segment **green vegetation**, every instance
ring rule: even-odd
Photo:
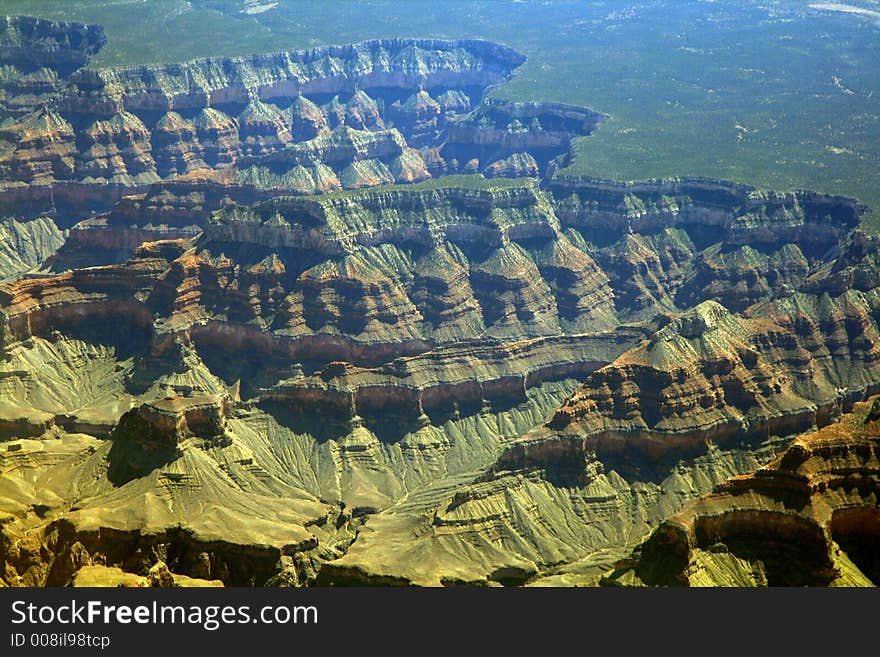
[[[507,43],[530,57],[512,81],[494,91],[495,95],[521,100],[555,100],[586,105],[612,115],[596,134],[579,142],[569,173],[625,180],[690,175],[725,178],[765,188],[806,188],[855,196],[880,209],[877,179],[880,159],[880,27],[871,17],[813,10],[804,2],[721,1],[710,3],[686,0],[575,2],[556,0],[545,2],[448,2],[371,0],[330,3],[320,0],[267,2],[252,0],[67,0],[0,0],[0,12],[101,23],[110,42],[94,61],[95,66],[174,61],[207,55],[231,55],[397,36],[480,37]]]

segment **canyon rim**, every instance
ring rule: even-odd
[[[851,195],[725,180],[694,169],[689,175],[625,179],[579,172],[579,151],[619,128],[602,106],[503,96],[531,60],[516,47],[492,39],[389,36],[311,47],[160,62],[95,65],[114,38],[99,24],[15,15],[0,19],[0,584],[8,586],[874,586],[880,583],[880,243],[869,204]],[[248,1],[237,8],[247,21],[281,10]]]

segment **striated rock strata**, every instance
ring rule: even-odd
[[[880,401],[876,398],[856,405],[853,411],[818,432],[801,436],[770,463],[751,474],[730,479],[662,523],[629,559],[623,561],[602,582],[611,585],[769,586],[876,586],[880,575],[878,556],[880,543],[880,510],[877,505],[880,445]]]
[[[585,383],[559,407],[548,423],[507,444],[495,462],[481,475],[444,498],[415,506],[404,502],[370,519],[349,551],[322,569],[323,581],[344,583],[377,581],[394,573],[414,583],[593,583],[650,530],[689,500],[733,475],[750,473],[796,434],[829,423],[856,398],[877,391],[876,346],[878,342],[876,287],[868,275],[877,241],[856,233],[842,245],[837,258],[816,267],[795,293],[753,305],[739,317],[712,300],[676,317],[660,318],[653,336],[587,376]],[[835,576],[813,577],[805,566],[797,583],[831,583]],[[840,280],[860,280],[860,289],[841,289]],[[660,547],[651,558],[663,561]],[[427,571],[416,565],[432,563]]]
[[[72,74],[87,64],[91,56],[97,53],[106,42],[106,38],[100,26],[69,22],[56,22],[24,16],[0,16],[0,99],[0,124],[23,117],[61,91]]]
[[[97,582],[298,586],[316,584],[523,585],[594,584],[667,518],[732,476],[751,474],[770,486],[725,483],[718,494],[746,496],[770,512],[664,525],[641,553],[646,564],[669,546],[676,562],[646,570],[675,581],[845,583],[877,581],[870,558],[872,438],[854,429],[846,444],[803,440],[772,461],[798,434],[826,424],[880,385],[880,242],[857,230],[866,209],[855,200],[803,191],[777,193],[700,177],[627,183],[556,177],[574,139],[595,131],[605,116],[583,107],[484,99],[524,58],[489,42],[398,39],[303,51],[122,69],[78,69],[101,38],[87,27],[6,21],[7,41],[43,39],[49,68],[69,55],[69,70],[26,112],[24,101],[0,132],[0,263],[0,496],[0,581],[15,586]],[[808,551],[797,557],[799,581],[766,556],[777,537],[794,537]],[[816,508],[786,505],[815,483]],[[858,481],[818,477],[840,465],[858,473]],[[723,535],[727,553],[707,540]]]
[[[291,182],[291,190],[308,193],[336,186],[354,187],[420,179],[430,175],[412,147],[435,146],[444,140],[447,125],[479,103],[486,88],[504,80],[525,58],[506,47],[487,42],[396,39],[229,59],[206,59],[174,65],[76,71],[64,89],[1,131],[0,196],[8,200],[16,195],[39,196],[42,188],[53,187],[60,205],[82,206],[82,187],[111,184],[139,190],[154,182],[205,168],[224,169],[243,159],[256,159],[294,147],[294,151],[280,160],[268,160],[249,174],[251,178],[271,178],[273,165],[285,161],[292,167],[304,167],[306,171],[275,172],[280,183]],[[362,162],[332,142],[314,142],[339,126],[362,132],[382,132],[396,125],[399,131],[388,134],[397,151],[383,162],[374,155]],[[408,112],[408,96],[432,92],[440,98],[432,132],[425,137]],[[321,180],[337,176],[320,168],[328,148],[334,152],[342,178],[334,183]]]

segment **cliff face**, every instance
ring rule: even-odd
[[[596,243],[614,242],[628,232],[649,233],[663,228],[698,225],[704,228],[702,238],[695,241],[701,248],[715,241],[718,233],[710,228],[722,228],[731,233],[726,241],[733,246],[749,245],[756,249],[784,242],[798,243],[813,257],[823,256],[838,236],[846,234],[855,227],[866,208],[855,200],[803,191],[783,193],[761,191],[748,186],[722,181],[691,177],[687,178],[624,183],[594,179],[552,178],[546,185],[558,201],[567,221],[588,231]]]
[[[663,522],[630,558],[621,562],[603,582],[610,585],[771,586],[831,585],[836,586],[876,586],[880,574],[877,549],[880,538],[880,514],[876,502],[878,483],[878,446],[880,403],[877,398],[856,405],[851,412],[820,431],[800,437],[780,455],[753,474],[730,479]]]
[[[109,444],[99,491],[69,480],[49,504],[60,525],[41,525],[52,564],[72,553],[115,555],[105,565],[143,571],[170,550],[191,555],[171,564],[177,573],[233,583],[378,581],[520,583],[537,578],[587,581],[609,564],[590,561],[597,550],[617,556],[682,504],[730,475],[749,472],[771,457],[787,436],[830,419],[842,385],[857,393],[880,382],[874,358],[876,241],[848,231],[862,210],[850,201],[807,194],[762,195],[748,188],[697,180],[618,187],[595,180],[546,185],[464,176],[415,184],[266,199],[253,185],[230,205],[229,187],[189,177],[125,199],[108,214],[80,227],[54,259],[87,263],[98,243],[123,263],[19,280],[2,287],[3,435],[86,432],[109,437]],[[249,514],[274,537],[258,558],[241,553],[244,536],[214,538],[208,525],[188,524],[183,534],[169,532],[183,508],[203,508],[207,480],[218,513]],[[272,498],[329,500],[332,508],[309,516],[307,532],[294,542],[265,514],[232,492],[240,487]],[[791,289],[776,297],[759,284],[741,291],[736,280],[765,280],[794,263],[784,276]],[[711,298],[717,295],[744,305],[753,295],[763,299],[737,314]],[[172,505],[135,502],[166,489],[175,491]],[[842,243],[830,255],[819,251],[815,233]],[[417,555],[430,556],[433,567],[420,576]],[[410,533],[416,538],[390,556],[386,551]],[[133,505],[140,509],[131,523],[116,514]],[[66,390],[39,375],[49,367]],[[109,527],[120,533],[116,549],[107,540]],[[136,245],[152,235],[178,238]],[[383,142],[379,141],[349,142],[355,150]],[[210,202],[224,207],[204,218]],[[466,545],[481,544],[478,559]],[[562,563],[576,570],[556,575]]]
[[[855,399],[880,387],[880,242],[856,230],[866,209],[854,200],[802,191],[781,194],[699,177],[630,183],[554,177],[574,138],[591,134],[605,117],[584,107],[485,100],[486,91],[509,76],[523,58],[505,47],[478,41],[391,40],[270,55],[107,70],[73,70],[100,39],[84,27],[42,25],[71,63],[68,84],[0,130],[0,215],[0,276],[0,540],[0,577],[10,585],[63,584],[103,577],[133,581],[184,577],[252,585],[383,583],[442,585],[590,584],[682,506],[732,476],[752,473],[804,431],[828,424]],[[666,526],[648,544],[697,563],[713,578],[722,570],[787,582],[760,552],[707,551],[705,536],[771,533],[812,546],[801,562],[806,583],[829,583],[838,576],[874,578],[852,526],[874,523],[868,515],[768,515],[750,511],[680,535]],[[829,445],[808,456],[870,469],[870,439]],[[873,493],[845,485],[831,497],[859,510]],[[840,557],[829,540],[856,545]],[[663,575],[682,582],[682,567]]]
[[[99,51],[107,40],[100,26],[77,23],[48,21],[24,16],[5,16],[0,18],[0,114],[0,124],[25,116],[60,91],[73,73],[88,63],[90,57]]]
[[[587,376],[585,382],[556,411],[548,423],[507,444],[481,478],[422,508],[394,507],[376,517],[344,557],[329,564],[323,572],[328,581],[361,581],[395,572],[421,583],[505,581],[509,583],[596,583],[628,545],[695,496],[733,475],[750,473],[796,434],[828,423],[854,399],[878,389],[876,285],[870,274],[875,241],[856,233],[843,244],[836,259],[816,265],[797,290],[751,306],[739,317],[712,300],[678,316],[659,317],[653,335]],[[742,534],[768,532],[778,540],[809,540],[822,547],[824,539],[798,519],[756,518],[751,526],[744,520]],[[794,568],[786,575],[762,575],[773,583],[829,583],[837,577],[821,558],[815,567]],[[658,529],[657,547],[650,558],[664,564],[670,544]],[[751,574],[739,561],[714,565],[718,577],[734,566]],[[420,574],[418,562],[437,560],[431,574]],[[854,582],[860,577],[844,561],[844,581]],[[395,536],[412,531],[415,538],[405,544],[396,542]],[[840,280],[859,280],[861,289],[843,288]],[[477,539],[479,556],[468,548]]]
[[[709,439],[718,444],[749,433],[792,434],[822,422],[840,399],[839,389],[847,388],[847,395],[859,395],[875,387],[878,376],[874,347],[878,334],[874,298],[858,299],[846,295],[828,301],[828,306],[820,311],[821,300],[800,293],[750,309],[749,319],[738,319],[714,301],[703,303],[657,332],[653,338],[588,378],[583,387],[560,408],[548,426],[566,432],[574,429],[599,437],[600,449],[614,451],[634,442],[659,443],[658,448]],[[792,316],[796,308],[813,312]],[[845,375],[838,368],[845,363]]]
[[[455,79],[459,87],[483,87],[497,82],[525,61],[523,56],[502,45],[475,40],[387,39],[344,46],[329,46],[312,49],[235,58],[202,59],[180,64],[80,71],[72,81],[75,89],[63,104],[71,110],[88,114],[114,114],[120,111],[197,109],[232,102],[246,103],[255,91],[262,100],[324,94],[330,96],[360,88],[367,91],[371,88],[430,88],[448,86],[448,81]]]
[[[124,261],[144,241],[194,234],[192,230],[168,230],[164,225],[202,226],[211,212],[232,201],[246,203],[281,194],[311,194],[388,184],[417,182],[432,177],[426,162],[437,160],[436,148],[445,141],[449,124],[478,106],[486,89],[506,79],[524,58],[504,46],[478,41],[392,40],[244,58],[201,60],[178,65],[78,71],[104,41],[99,27],[6,17],[0,31],[0,63],[7,62],[0,85],[0,159],[0,210],[25,221],[48,215],[62,230],[82,222],[71,244],[46,267],[56,271],[84,264],[82,254],[94,249],[99,254],[89,265]],[[114,211],[113,204],[131,193],[147,194],[141,202],[134,201]],[[94,215],[113,210],[110,221],[94,222]],[[124,252],[110,243],[128,245]],[[424,117],[423,104],[433,109]]]
[[[176,573],[239,585],[262,585],[279,572],[286,572],[291,583],[313,581],[319,535],[325,544],[335,532],[307,527],[334,523],[337,513],[301,489],[274,481],[243,491],[231,478],[241,476],[244,466],[233,464],[232,470],[210,458],[204,449],[183,444],[174,455],[122,434],[132,423],[126,417],[112,443],[95,440],[81,434],[61,441],[20,440],[5,444],[0,460],[4,475],[4,512],[0,535],[0,570],[6,583],[13,586],[68,585],[85,567],[105,566],[147,576],[159,561],[166,562]],[[154,437],[167,436],[168,409],[153,409],[142,416],[143,427],[152,427]],[[13,473],[21,468],[41,473],[41,483],[33,486]],[[82,495],[84,504],[77,509],[70,509],[71,495]],[[41,509],[39,517],[28,509],[29,502]],[[238,528],[233,536],[224,529],[232,526]],[[247,461],[239,451],[237,461]]]
[[[490,177],[533,177],[548,172],[551,160],[567,152],[572,138],[590,134],[603,117],[592,110],[555,104],[482,102],[487,89],[505,80],[524,59],[509,48],[487,42],[400,39],[233,59],[206,59],[176,65],[79,71],[54,95],[0,130],[0,207],[9,206],[29,217],[48,213],[61,228],[94,226],[93,215],[108,212],[121,196],[147,194],[142,203],[129,203],[127,221],[116,210],[96,238],[98,250],[107,232],[118,231],[117,243],[140,232],[145,225],[203,224],[211,212],[230,202],[249,203],[276,195],[312,194],[398,183],[414,183],[444,174],[479,171]],[[49,267],[59,270],[79,262],[75,253],[56,258]],[[113,250],[97,263],[120,261]],[[172,236],[159,230],[153,239]],[[157,207],[151,200],[166,200]]]
[[[325,135],[338,126],[371,133],[397,125],[395,157],[410,146],[433,146],[443,142],[449,122],[478,104],[485,89],[505,79],[523,60],[522,56],[502,46],[482,41],[390,40],[234,59],[205,59],[177,65],[77,71],[58,95],[4,131],[5,153],[0,173],[6,187],[18,183],[44,186],[63,181],[88,184],[116,183],[134,188],[202,168],[226,168],[243,158],[258,158]],[[327,142],[297,149],[280,161],[312,168],[322,163]],[[353,187],[389,182],[381,179],[370,182],[366,171],[353,171]],[[393,169],[425,168],[391,157],[384,165]],[[32,143],[36,125],[40,125],[42,141],[35,150]],[[430,107],[431,131],[425,127],[425,106]],[[353,159],[337,148],[335,160]],[[270,168],[280,160],[269,159],[264,165]],[[397,171],[390,181],[408,175]],[[63,166],[53,163],[53,159],[66,159]],[[432,98],[431,92],[443,101],[442,105]]]
[[[251,208],[231,206],[216,214],[193,249],[170,263],[160,285],[146,301],[153,311],[165,316],[168,326],[185,327],[211,317],[289,340],[314,335],[335,335],[366,344],[420,340],[434,342],[489,334],[508,337],[610,328],[615,324],[611,295],[602,274],[587,254],[574,247],[561,232],[553,212],[533,184],[469,190],[453,187],[393,190],[302,199],[282,198]],[[183,286],[193,285],[200,296],[178,297]],[[534,272],[533,280],[522,280],[517,273],[523,266]],[[50,280],[22,284],[21,295],[28,285],[50,286]],[[10,314],[10,326],[19,324]],[[216,288],[221,279],[225,293]],[[241,292],[230,296],[233,287]]]
[[[321,344],[348,345],[347,357],[367,364],[378,360],[362,356],[359,344],[411,345],[393,349],[400,356],[454,339],[493,337],[506,340],[611,329],[621,320],[675,308],[675,299],[699,299],[720,290],[719,297],[731,297],[731,269],[737,278],[766,276],[765,261],[758,257],[726,267],[702,267],[724,250],[734,254],[754,247],[737,247],[745,217],[764,216],[776,205],[753,205],[749,212],[713,210],[708,203],[677,206],[666,228],[645,227],[642,234],[629,227],[619,241],[604,248],[588,243],[583,221],[570,215],[570,196],[560,200],[531,183],[496,183],[466,178],[443,183],[303,198],[281,197],[249,207],[230,205],[213,215],[192,248],[166,261],[138,258],[129,265],[22,283],[8,294],[23,301],[7,306],[7,340],[21,340],[43,324],[40,318],[54,307],[39,301],[51,287],[72,285],[89,302],[128,288],[115,282],[100,293],[94,281],[140,279],[141,263],[150,262],[158,279],[138,302],[168,330],[194,330],[205,338],[226,325],[242,338],[268,344],[293,343],[326,363],[341,358],[321,355]],[[797,266],[787,280],[808,290],[820,280],[804,271],[821,259],[810,254],[809,242],[785,243],[790,227],[796,220],[801,237],[821,229],[830,240],[843,231],[802,209],[797,198],[785,199],[800,212],[791,222],[778,227],[771,217],[757,228],[765,241],[777,230],[779,244],[761,248],[776,254],[790,253]],[[165,227],[153,225],[125,234],[106,230],[100,221],[75,236],[55,259],[70,258],[94,245],[120,255],[146,236],[184,237],[196,216],[184,209],[168,211]],[[655,281],[665,279],[664,293],[648,299],[632,292],[634,270],[642,271],[644,251],[628,245],[671,244],[672,239],[697,262],[686,265],[679,257],[657,257]],[[689,233],[700,234],[711,211],[718,242],[700,249]],[[752,336],[765,330],[755,322],[731,318],[734,333]],[[123,202],[107,221],[129,222],[140,210]],[[155,207],[170,201],[157,196],[132,200],[141,207]],[[724,353],[759,348],[744,341],[742,346],[722,345]],[[617,226],[632,224],[628,215],[617,215]],[[208,203],[207,188],[194,202]],[[807,335],[833,329],[819,326]],[[654,345],[668,344],[657,335]],[[223,203],[219,193],[212,202]]]
[[[71,71],[26,112],[20,111],[0,131],[0,207],[23,219],[50,216],[62,230],[80,224],[70,244],[46,266],[52,272],[83,264],[82,253],[97,252],[93,264],[119,263],[144,241],[190,235],[205,223],[212,212],[232,202],[248,204],[277,195],[314,194],[395,183],[412,183],[449,173],[480,171],[490,177],[527,177],[545,174],[552,159],[566,152],[573,137],[589,134],[603,117],[592,110],[555,104],[482,102],[486,90],[507,78],[524,58],[503,46],[481,41],[407,40],[403,39],[234,59],[206,59],[177,65]],[[80,60],[100,46],[101,34],[85,26],[47,23],[38,28],[9,25],[6,37],[12,43],[48,40],[60,58],[76,59],[71,44],[77,44]],[[109,213],[109,221],[96,222],[93,215]],[[130,244],[126,251],[109,244]]]
[[[657,311],[687,309],[705,300],[714,300],[737,312],[766,297],[796,288],[805,281],[809,269],[827,257],[827,251],[857,227],[866,208],[854,200],[800,192],[782,194],[762,192],[750,187],[706,179],[690,178],[624,184],[598,180],[553,179],[546,183],[561,222],[597,248],[597,260],[607,273],[615,290],[618,309],[635,319],[648,318]]]
[[[379,435],[389,435],[387,429],[397,422],[399,431],[441,424],[451,418],[459,418],[476,413],[485,405],[502,407],[528,401],[528,390],[548,382],[581,378],[598,367],[627,344],[635,343],[642,335],[641,331],[622,329],[605,334],[577,335],[554,338],[541,338],[511,343],[488,345],[474,343],[437,348],[415,356],[401,357],[379,367],[369,368],[353,366],[345,362],[332,362],[314,375],[288,379],[260,392],[261,402],[272,408],[282,407],[297,414],[325,416],[327,421],[345,429],[363,424]]]
[[[471,171],[479,171],[491,177],[513,177],[537,174],[526,171],[545,172],[553,159],[568,152],[572,138],[590,135],[607,116],[589,109],[557,103],[520,103],[490,99],[450,127],[449,137],[441,152],[445,163],[459,162],[452,165],[457,171],[464,167]]]

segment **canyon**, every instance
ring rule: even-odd
[[[0,518],[0,581],[11,586],[107,584],[244,586],[367,585],[876,584],[876,419],[865,400],[880,391],[880,240],[860,229],[867,208],[855,199],[807,191],[775,192],[703,177],[621,182],[563,175],[575,139],[588,138],[607,117],[584,106],[499,100],[492,94],[525,60],[509,47],[478,40],[392,39],[255,56],[109,69],[85,66],[104,38],[99,27],[18,19],[0,29],[0,57],[26,72],[42,46],[46,67],[63,72],[26,105],[10,77],[0,132]],[[767,551],[801,531],[811,539],[800,574],[781,574]],[[787,510],[778,490],[812,499],[815,510]],[[845,459],[862,464],[855,480],[834,479]],[[801,490],[781,482],[798,467]]]
[[[859,404],[833,424],[796,439],[783,453],[753,474],[732,478],[663,522],[630,558],[622,560],[602,583],[609,585],[763,586],[876,586],[878,569],[877,444],[877,422],[880,417],[880,397]]]

